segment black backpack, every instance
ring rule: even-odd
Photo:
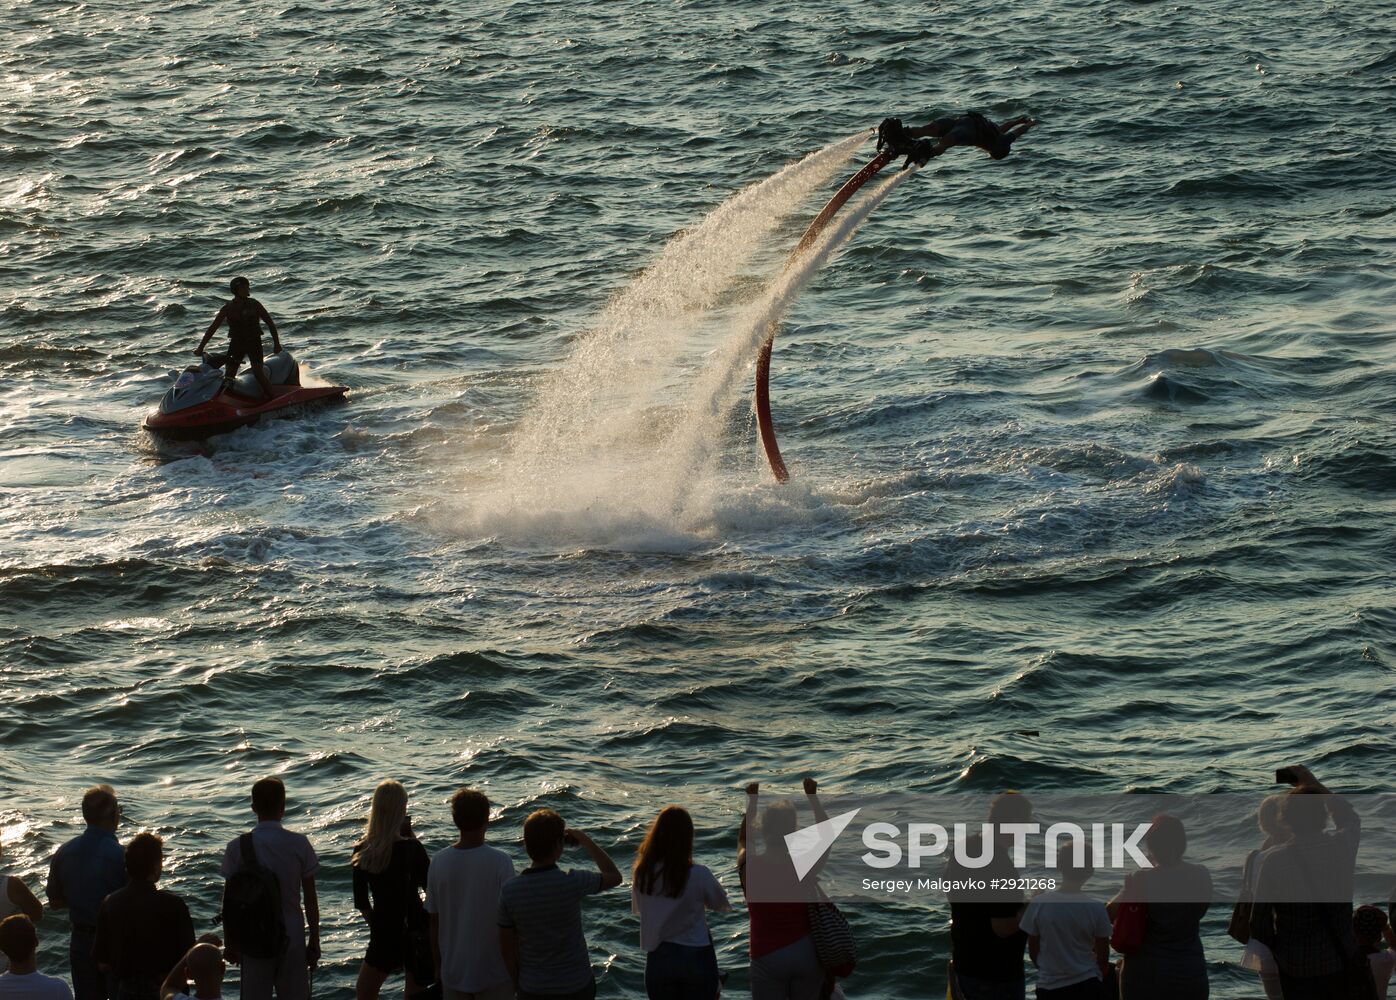
[[[225,881],[221,917],[228,947],[241,955],[256,958],[275,958],[281,955],[288,942],[277,875],[258,861],[250,832],[239,837],[240,867]]]

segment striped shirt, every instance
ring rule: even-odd
[[[543,868],[530,868],[506,882],[500,892],[498,923],[501,928],[515,930],[518,941],[519,989],[528,993],[570,993],[586,989],[593,981],[589,952],[582,928],[581,911],[582,898],[602,891],[602,875],[596,871],[562,871],[553,864]]]

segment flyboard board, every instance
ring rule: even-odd
[[[772,421],[769,397],[769,374],[772,349],[777,327],[772,323],[761,346],[756,367],[755,406],[760,439],[767,459],[775,478],[780,482],[785,482],[790,478],[778,445]],[[839,210],[859,189],[905,150],[894,151],[889,147],[881,152],[847,180],[813,220],[786,262],[787,269],[813,244]]]

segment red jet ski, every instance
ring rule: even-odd
[[[157,409],[146,417],[142,426],[155,434],[174,439],[202,439],[256,423],[264,414],[276,414],[309,403],[342,399],[348,390],[345,386],[306,387],[300,385],[298,364],[289,352],[283,351],[265,358],[265,365],[275,395],[267,399],[250,369],[225,386],[224,371],[226,355],[204,354],[201,364],[189,367],[179,374],[173,386],[166,392]]]

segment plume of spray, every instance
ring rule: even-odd
[[[658,535],[663,540],[700,528],[719,488],[716,481],[732,409],[763,336],[819,269],[909,172],[892,176],[826,231],[823,237],[763,285],[758,296],[723,327],[720,341],[705,360],[698,379],[676,363],[700,330],[712,323],[725,295],[764,250],[781,222],[842,171],[868,135],[860,133],[832,144],[728,199],[693,229],[675,236],[655,263],[630,283],[604,310],[565,363],[540,381],[534,403],[512,436],[510,451],[491,478],[495,486],[475,498],[471,528],[492,533],[548,535],[633,545]]]
[[[794,258],[735,326],[734,334],[712,361],[687,402],[686,413],[663,452],[670,467],[689,469],[689,477],[669,477],[664,480],[670,489],[667,504],[676,510],[687,500],[696,499],[695,492],[715,480],[713,474],[722,456],[722,437],[715,429],[729,425],[728,415],[741,397],[758,349],[798,295],[839,248],[843,246],[893,190],[906,181],[916,171],[910,167],[887,178],[841,216],[805,252]]]
[[[540,380],[533,403],[512,437],[510,471],[512,475],[551,481],[578,464],[590,462],[633,439],[647,405],[664,386],[668,368],[692,334],[763,247],[776,227],[814,192],[834,177],[867,137],[862,132],[825,147],[726,200],[695,227],[673,238],[658,258],[605,307],[592,328],[581,337],[566,363]]]

